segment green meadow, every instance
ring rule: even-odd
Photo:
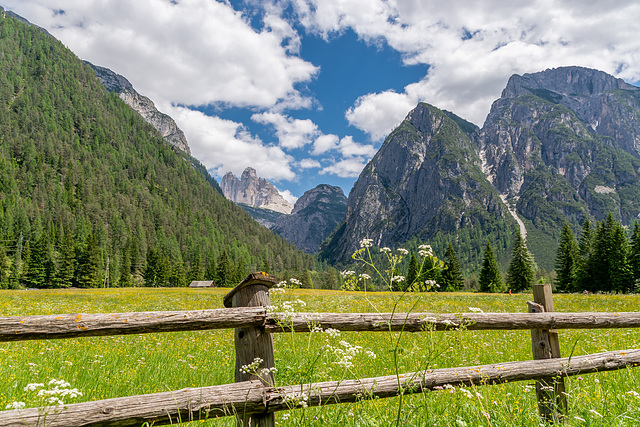
[[[53,379],[66,381],[83,395],[64,402],[71,403],[221,384],[234,382],[233,330],[219,330],[39,341],[0,343],[0,411],[15,402],[24,402],[27,407],[39,405],[36,393],[25,389],[27,384],[46,383]],[[529,331],[464,331],[396,333],[387,332],[330,334],[325,332],[275,334],[276,385],[289,385],[314,382],[390,375],[428,368],[440,368],[531,359],[531,344]],[[533,383],[520,382],[500,385],[449,389],[399,398],[366,400],[355,403],[312,408],[302,408],[276,413],[278,425],[415,426],[536,426],[540,424]],[[172,289],[125,288],[121,289],[0,291],[0,316],[73,313],[178,310],[222,308],[222,297],[230,289]],[[491,312],[525,312],[530,294],[426,293],[375,293],[305,290],[299,289],[272,296],[274,306],[288,301],[297,311],[320,312],[386,312],[394,310],[398,312],[468,312],[471,308]],[[572,377],[567,380],[569,410],[565,426],[640,426],[640,369],[627,370]],[[585,331],[560,330],[562,356],[576,355],[640,347],[640,331],[630,329]],[[554,298],[556,311],[638,311],[640,296],[556,294]],[[183,424],[191,426],[234,426],[233,417]]]

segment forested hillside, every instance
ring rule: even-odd
[[[157,132],[115,94],[109,94],[91,69],[60,43],[39,29],[0,14],[0,288],[24,286],[35,287],[78,287],[149,285],[185,285],[189,279],[215,279],[222,284],[231,284],[255,268],[269,269],[283,275],[313,268],[313,260],[255,222],[240,208],[225,199],[214,187],[216,182],[204,176],[202,165],[165,143]]]

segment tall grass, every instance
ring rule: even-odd
[[[53,378],[66,380],[83,393],[75,402],[230,383],[234,376],[233,330],[223,330],[5,343],[0,343],[0,411],[15,400],[33,404],[32,394],[23,388],[30,383],[43,383]],[[529,331],[461,331],[439,332],[426,331],[419,333],[342,333],[338,336],[320,332],[308,334],[292,333],[275,334],[276,385],[285,385],[395,374],[394,362],[400,372],[531,359],[531,344]],[[447,390],[405,397],[399,413],[399,398],[366,400],[355,403],[314,408],[301,408],[276,414],[276,421],[282,425],[319,425],[376,426],[380,425],[453,426],[535,426],[540,424],[534,390],[528,382]],[[225,289],[101,289],[80,290],[0,291],[0,316],[94,312],[114,312],[221,308]],[[394,293],[362,293],[335,291],[288,290],[287,294],[271,296],[274,303],[302,299],[308,312],[385,312],[397,305],[396,311],[441,312],[468,312],[472,306],[488,312],[524,312],[531,294],[508,295],[457,293],[398,294]],[[640,371],[629,369],[616,372],[585,375],[568,379],[569,409],[566,426],[640,426]],[[610,350],[640,347],[640,330],[559,331],[563,355],[578,355]],[[640,296],[596,295],[554,295],[556,311],[637,311]],[[232,418],[191,423],[200,426],[233,426]],[[346,345],[359,348],[348,363],[344,363]]]

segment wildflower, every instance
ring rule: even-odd
[[[24,387],[24,391],[35,391],[37,388],[44,387],[44,384],[40,383],[31,383]]]
[[[419,250],[418,252],[421,257],[432,257],[433,255],[433,250],[431,246],[429,245],[421,245],[419,246]]]
[[[262,364],[264,360],[262,358],[256,357],[252,363],[247,365],[242,365],[240,371],[245,374],[252,374],[256,373],[258,367]]]
[[[394,276],[391,278],[391,282],[401,282],[405,280],[405,277],[400,275],[396,276]]]
[[[326,334],[333,338],[340,336],[340,331],[336,329],[332,328],[328,328],[323,331],[326,333]]]
[[[384,247],[380,249],[381,252],[386,253],[390,253],[391,251],[392,250],[388,247]]]
[[[399,251],[402,255],[406,255],[410,252],[406,249],[402,248],[398,248],[398,253]]]
[[[626,393],[635,397],[640,398],[640,394],[638,392],[634,391],[629,391]]]
[[[19,410],[25,408],[26,404],[23,402],[18,401],[14,401],[6,406],[6,409],[11,410],[9,409]]]
[[[481,309],[476,307],[468,307],[471,312],[478,313],[483,313],[485,312]]]
[[[371,278],[371,276],[365,273],[361,273],[359,277],[362,279],[366,280],[370,280]]]
[[[426,285],[427,289],[432,289],[430,288],[435,287],[439,288],[440,287],[435,280],[428,279],[426,280],[425,281],[425,287]]]
[[[299,392],[293,392],[285,395],[283,399],[283,403],[287,404],[292,402],[295,406],[299,405],[304,408],[308,408],[308,397],[305,393]]]
[[[366,248],[371,247],[373,243],[373,239],[372,239],[365,238],[360,241],[360,246],[364,248]]]
[[[355,271],[349,270],[344,270],[346,271],[341,271],[340,273],[343,278],[349,277],[355,275]]]

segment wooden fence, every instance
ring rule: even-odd
[[[269,288],[277,282],[273,277],[257,273],[249,276],[224,297],[225,308],[210,310],[91,314],[72,314],[0,318],[0,341],[59,339],[86,336],[99,336],[235,328],[236,383],[66,405],[62,408],[33,408],[18,410],[0,411],[0,426],[42,426],[45,413],[47,426],[132,426],[169,424],[234,415],[239,425],[254,426],[274,426],[274,412],[298,408],[303,399],[306,406],[317,406],[357,401],[363,399],[437,390],[447,385],[454,386],[492,384],[536,379],[540,414],[551,421],[561,418],[566,409],[563,378],[568,376],[621,369],[640,365],[640,349],[621,350],[560,359],[556,329],[640,328],[640,313],[554,313],[550,285],[536,285],[529,313],[474,313],[452,314],[416,313],[301,313],[288,317],[284,326],[277,313],[269,313]],[[263,359],[260,369],[274,367],[272,333],[291,331],[308,332],[317,326],[345,331],[409,331],[465,329],[470,330],[532,330],[532,351],[536,360],[430,370],[380,377],[273,387],[273,376],[259,377],[240,369],[258,357]]]

